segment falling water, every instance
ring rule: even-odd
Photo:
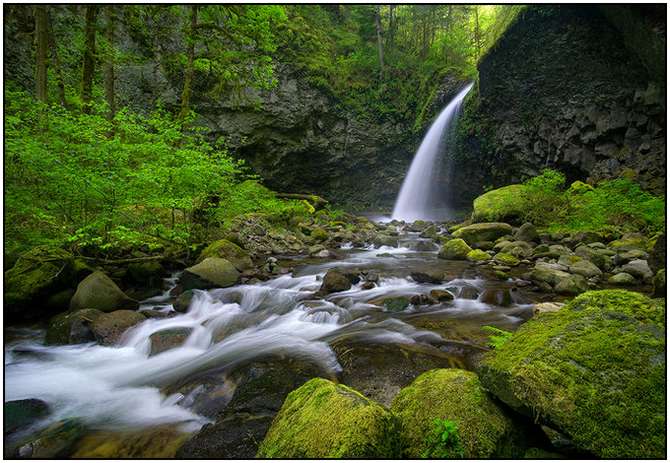
[[[464,99],[474,84],[470,83],[464,89],[459,92],[440,114],[428,131],[415,155],[414,159],[406,176],[394,207],[392,219],[411,221],[418,220],[440,220],[448,217],[449,211],[437,188],[439,175],[444,144],[450,138],[444,136],[454,127]]]

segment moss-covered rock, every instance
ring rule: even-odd
[[[45,339],[47,344],[74,344],[95,341],[95,337],[91,329],[91,324],[104,312],[94,309],[81,309],[83,310],[64,312],[54,317],[50,320]]]
[[[395,418],[384,407],[370,400],[351,388],[316,377],[289,394],[260,446],[257,457],[264,458],[390,458],[397,456],[397,432]]]
[[[663,301],[650,299],[638,293],[621,290],[590,291],[577,297],[557,312],[540,314],[525,324],[503,345],[486,355],[479,370],[480,379],[486,388],[509,406],[556,428],[569,437],[577,446],[603,458],[663,458],[665,454],[665,314]]]
[[[313,229],[312,228],[310,235],[314,240],[318,242],[322,242],[328,239],[328,233],[322,228],[317,227]]]
[[[487,241],[494,241],[501,237],[512,233],[512,226],[506,223],[496,222],[491,222],[489,223],[478,223],[459,228],[459,229],[452,234],[456,238],[461,238],[470,244]]]
[[[225,288],[233,285],[238,281],[239,275],[238,271],[231,262],[225,259],[216,257],[208,257],[201,262],[193,266],[186,269],[182,274],[179,281],[185,290],[196,289]]]
[[[527,189],[524,185],[514,184],[492,190],[478,197],[474,200],[472,218],[472,222],[487,222],[504,221],[517,222],[523,216],[526,211],[525,195]]]
[[[165,272],[160,262],[156,260],[139,262],[130,263],[127,268],[127,279],[130,284],[140,286],[144,288],[160,288],[162,285],[163,277]]]
[[[352,284],[349,278],[337,269],[330,269],[326,274],[323,279],[323,281],[319,291],[322,294],[329,294],[335,292],[345,291],[351,288]]]
[[[76,445],[72,458],[120,459],[137,458],[174,458],[178,449],[188,439],[189,435],[167,426],[163,426],[153,429],[116,432],[100,431],[86,435]]]
[[[457,369],[437,369],[422,374],[410,385],[402,389],[393,401],[391,411],[399,418],[404,458],[490,458],[494,456],[501,456],[498,450],[507,438],[512,424],[500,408],[496,405],[482,388],[478,378],[474,373]],[[436,426],[436,420],[449,420],[457,426],[458,438],[451,443],[430,439]]]
[[[480,249],[474,249],[467,254],[467,260],[473,261],[474,262],[478,262],[487,261],[491,259],[490,255],[484,251]]]
[[[67,419],[55,423],[40,432],[35,436],[29,438],[18,446],[13,456],[23,458],[46,459],[61,458],[65,458],[69,457],[76,443],[82,436],[85,431],[84,425],[82,421],[77,419]]]
[[[443,245],[438,254],[438,258],[453,260],[466,260],[468,255],[472,250],[463,239],[453,239],[448,241]]]
[[[609,243],[608,246],[613,249],[620,252],[625,251],[636,249],[645,251],[647,248],[647,239],[642,236],[634,236],[622,237],[621,239],[615,240]]]
[[[505,252],[500,252],[494,256],[494,260],[498,263],[509,266],[517,266],[520,262],[518,258],[512,255]]]
[[[6,435],[31,425],[41,419],[46,417],[49,413],[49,406],[44,402],[37,399],[24,399],[4,402],[4,434]]]
[[[210,257],[216,257],[225,259],[232,263],[235,268],[239,271],[243,271],[251,268],[253,264],[248,252],[232,242],[225,239],[221,239],[212,243],[201,252],[196,263],[199,263]]]
[[[4,293],[5,313],[11,315],[31,315],[22,313],[26,309],[34,310],[45,304],[42,299],[66,287],[72,274],[73,256],[65,250],[46,246],[38,246],[20,256],[12,268],[6,271],[4,275]],[[39,301],[40,305],[34,308],[34,304]]]
[[[390,312],[400,312],[406,309],[410,305],[411,301],[410,297],[404,296],[391,296],[372,300],[368,303],[375,305],[383,307]]]
[[[624,272],[620,272],[608,278],[608,283],[613,285],[624,286],[633,286],[637,284],[637,280],[631,275]]]
[[[102,272],[96,271],[88,276],[80,282],[70,303],[70,309],[73,311],[85,309],[95,309],[104,312],[110,312],[115,310],[124,309],[132,310],[138,308],[138,302],[125,295],[114,281]]]
[[[653,282],[653,297],[666,297],[666,269],[663,268],[658,271],[654,277]]]

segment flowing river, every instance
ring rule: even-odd
[[[139,310],[156,309],[167,313],[165,318],[150,318],[126,332],[117,346],[107,347],[93,343],[62,346],[45,346],[42,341],[45,331],[25,329],[7,333],[15,339],[5,345],[5,401],[36,398],[50,405],[51,413],[39,426],[76,416],[91,429],[116,430],[147,428],[170,423],[189,433],[212,421],[198,406],[204,390],[198,379],[216,372],[224,378],[256,360],[271,358],[289,358],[314,366],[323,375],[351,385],[387,404],[398,389],[426,369],[453,366],[469,369],[477,355],[487,350],[487,335],[480,329],[484,325],[513,330],[529,316],[535,295],[514,278],[499,282],[482,267],[466,262],[445,261],[437,258],[437,245],[417,233],[401,232],[399,247],[354,248],[348,243],[336,252],[337,258],[324,259],[296,257],[279,261],[294,271],[264,282],[196,292],[186,313],[174,313],[169,292],[144,302]],[[390,311],[377,301],[393,296],[427,295],[431,290],[447,288],[457,297],[449,302],[409,305],[401,311]],[[333,267],[361,277],[349,290],[317,296],[324,274]],[[158,353],[152,352],[153,335],[163,332],[185,332],[183,343]],[[411,275],[421,271],[443,275],[441,284],[417,282]],[[342,360],[345,352],[352,349],[362,349],[374,355],[357,357],[357,368]],[[418,358],[398,376],[392,370],[413,355]],[[178,274],[165,281],[169,291]]]

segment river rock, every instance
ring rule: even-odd
[[[453,239],[448,241],[443,245],[438,254],[438,258],[453,260],[466,260],[468,253],[473,250],[468,246],[464,240],[460,239]]]
[[[181,431],[174,426],[165,425],[146,429],[134,429],[130,431],[100,431],[89,433],[77,442],[72,458],[77,459],[163,459],[174,458],[178,449],[188,438],[189,434]]]
[[[479,301],[487,304],[501,306],[506,307],[511,306],[513,302],[511,294],[508,289],[494,289],[490,288],[484,290],[479,298]]]
[[[108,346],[116,344],[121,338],[125,331],[147,319],[141,312],[126,310],[118,310],[108,313],[104,313],[98,316],[90,325],[92,331],[97,341],[102,345]]]
[[[602,276],[602,272],[597,266],[590,262],[586,260],[580,260],[570,265],[569,266],[569,272],[588,278],[598,277]]]
[[[103,272],[97,271],[88,276],[80,282],[70,303],[70,310],[93,309],[99,310],[103,312],[109,312],[122,309],[133,310],[138,307],[138,302],[129,297],[106,275]]]
[[[601,271],[609,271],[612,267],[612,258],[606,255],[599,249],[595,249],[589,246],[581,245],[583,246],[578,246],[575,250],[575,254],[580,257],[589,261],[596,265]]]
[[[400,312],[404,310],[411,304],[410,297],[404,296],[389,296],[369,301],[369,303],[377,306],[384,307],[387,311],[392,312]]]
[[[393,458],[398,453],[395,421],[392,415],[382,406],[366,398],[356,391],[346,386],[335,384],[325,379],[315,378],[289,394],[259,448],[258,458]]]
[[[578,296],[558,312],[541,314],[522,325],[504,344],[485,356],[478,371],[480,379],[485,388],[510,407],[542,423],[548,424],[568,436],[577,446],[601,458],[665,458],[665,400],[665,317],[664,304],[649,299],[641,294],[622,290],[589,291]]]
[[[323,281],[319,291],[320,294],[327,294],[349,290],[351,288],[352,284],[349,278],[344,274],[338,270],[334,269],[330,269],[326,274],[323,279]]]
[[[210,257],[223,258],[230,262],[238,271],[242,272],[253,267],[253,263],[248,252],[247,252],[239,246],[225,239],[221,239],[213,242],[201,252],[196,262],[199,263]]]
[[[414,272],[409,275],[418,283],[440,284],[443,280],[444,276],[442,272]]]
[[[519,259],[512,255],[504,252],[500,252],[493,257],[494,261],[501,264],[506,265],[511,267],[519,265],[520,262]]]
[[[379,234],[373,238],[373,244],[377,247],[387,246],[392,247],[398,247],[398,238],[390,235],[383,234]]]
[[[625,286],[632,285],[636,285],[637,283],[636,279],[631,275],[624,272],[620,272],[608,278],[608,283],[615,285]]]
[[[647,239],[643,235],[639,234],[625,234],[622,238],[613,241],[608,244],[608,247],[614,250],[619,252],[632,250],[636,249],[639,250],[646,251],[647,247]]]
[[[566,304],[558,302],[545,302],[541,303],[533,305],[533,314],[538,315],[542,313],[555,312],[561,309]]]
[[[195,289],[225,288],[233,285],[238,282],[239,273],[232,263],[226,259],[215,257],[208,257],[199,263],[186,269],[182,274],[179,281],[185,290]]]
[[[49,414],[49,406],[41,400],[37,399],[23,399],[4,402],[4,434],[7,435],[28,427],[45,417]]]
[[[530,275],[530,279],[535,283],[542,283],[562,294],[577,294],[587,290],[588,286],[585,279],[580,275],[573,275],[563,270],[565,267],[558,264],[551,264],[537,261]]]
[[[422,294],[414,295],[410,298],[410,302],[414,307],[420,306],[433,305],[438,303],[438,300],[428,295]]]
[[[639,260],[634,260],[624,265],[621,269],[622,271],[642,280],[646,281],[652,278],[653,274],[650,269],[646,260],[637,259]]]
[[[554,286],[554,290],[559,294],[572,295],[576,295],[586,291],[589,289],[588,284],[582,275],[573,274],[566,278],[562,279]]]
[[[50,320],[46,335],[45,343],[51,345],[58,344],[76,344],[96,341],[95,335],[91,329],[91,324],[104,312],[94,309],[81,309],[83,310],[64,312],[54,317]]]
[[[454,299],[454,294],[447,290],[437,289],[429,291],[430,296],[440,302],[444,302],[451,301]]]
[[[637,249],[632,249],[632,250],[620,252],[615,254],[614,259],[614,265],[622,265],[627,263],[633,260],[647,260],[649,256],[647,252]]]
[[[186,290],[178,296],[173,305],[173,309],[178,312],[182,313],[186,313],[191,303],[194,296],[193,290]]]
[[[464,370],[448,368],[432,370],[421,375],[410,385],[402,389],[393,401],[390,411],[398,417],[400,425],[400,437],[404,444],[402,457],[411,459],[426,458],[488,458],[513,455],[501,455],[499,451],[510,437],[512,424],[500,407],[489,398],[475,374]],[[456,425],[460,446],[442,441],[436,431],[435,420],[448,420]]]
[[[516,241],[530,242],[534,241],[538,241],[539,237],[538,233],[535,227],[532,223],[527,222],[521,225],[517,231],[514,235]]]
[[[472,243],[486,241],[494,241],[498,238],[512,233],[512,226],[506,223],[492,222],[494,223],[477,223],[460,228],[452,234],[456,238],[461,238],[468,243]]]
[[[162,330],[152,334],[150,337],[151,347],[150,355],[155,355],[162,352],[181,346],[186,340],[192,332],[192,328],[174,328],[172,329]]]
[[[15,457],[24,458],[42,459],[65,458],[69,457],[76,443],[82,436],[85,430],[83,423],[77,419],[68,419],[54,423],[43,430],[16,449]]]
[[[487,261],[491,259],[490,255],[484,251],[480,249],[475,249],[471,251],[466,255],[467,260],[474,262],[483,262]]]
[[[518,258],[527,258],[533,255],[533,247],[530,243],[523,241],[509,241],[506,240],[499,242],[494,246],[494,250],[508,254]]]

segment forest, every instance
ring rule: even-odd
[[[486,458],[666,458],[666,5],[282,4],[151,4],[4,4],[4,458]]]

